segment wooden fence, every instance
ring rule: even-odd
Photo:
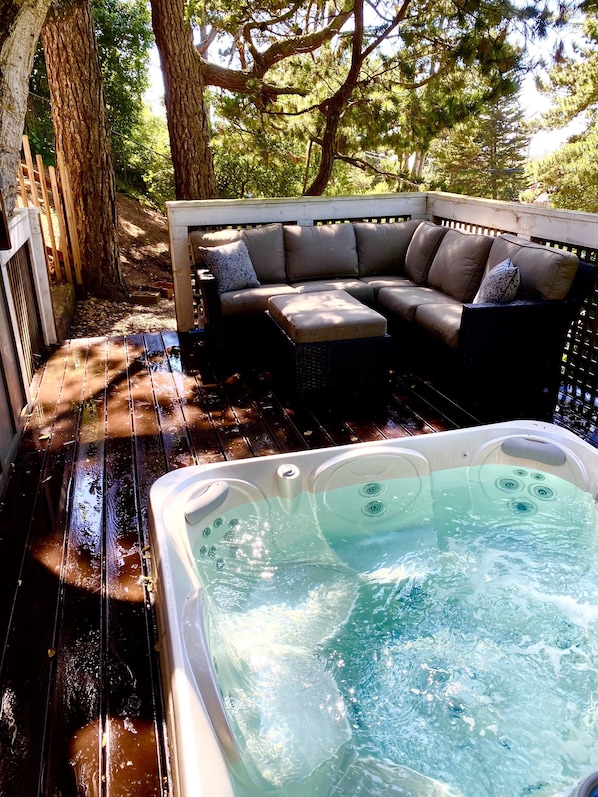
[[[76,230],[75,214],[68,170],[61,153],[57,153],[57,166],[45,167],[40,154],[35,157],[35,164],[28,137],[23,136],[23,160],[19,168],[20,204],[24,207],[34,207],[40,209],[40,219],[45,244],[44,248],[48,273],[57,283],[69,282],[79,286],[83,286],[80,252]]]

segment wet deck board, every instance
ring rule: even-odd
[[[409,385],[398,381],[383,400],[333,404],[300,402],[273,383],[268,373],[220,370],[202,352],[191,358],[176,333],[69,341],[53,351],[36,384],[36,399],[0,513],[0,631],[2,635],[0,733],[0,793],[5,797],[95,794],[110,796],[163,797],[170,792],[152,595],[147,502],[151,484],[165,472],[188,465],[409,436],[455,427],[463,418],[453,421]]]

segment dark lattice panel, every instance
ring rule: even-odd
[[[380,224],[401,222],[410,220],[412,217],[408,214],[402,214],[404,215],[388,216],[378,216],[374,217],[370,216],[366,217],[362,216],[352,218],[336,219],[319,219],[314,221],[315,226],[334,224],[361,222],[379,223]]]
[[[433,220],[435,224],[458,230],[465,233],[482,234],[488,235],[495,237],[501,234],[508,233],[517,234],[512,231],[496,227],[490,227],[485,225],[481,225],[469,222],[450,219],[443,217],[435,216]]]
[[[30,383],[42,358],[44,345],[39,308],[34,287],[32,266],[28,248],[26,244],[18,250],[10,259],[7,264],[7,272],[11,289],[11,293],[15,307],[20,341],[22,346],[28,378]]]
[[[556,414],[559,421],[588,439],[598,445],[598,310],[598,282],[596,279],[569,331],[563,355],[561,389]],[[598,265],[598,249],[543,239],[533,239],[543,244],[575,253],[581,260]]]

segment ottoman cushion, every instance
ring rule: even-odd
[[[345,292],[335,291],[293,295],[282,295],[271,297],[268,301],[268,308],[271,316],[295,343],[308,343],[384,336],[386,332],[386,319],[380,314],[366,306]]]

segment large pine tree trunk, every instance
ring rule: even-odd
[[[54,18],[43,27],[42,34],[47,70],[57,150],[63,153],[70,175],[81,252],[83,277],[85,288],[101,298],[120,298],[125,292],[118,259],[116,189],[108,124],[95,36],[89,0],[69,8],[66,15]]]
[[[165,100],[177,199],[208,199],[216,197],[216,184],[211,150],[208,119],[204,103],[203,80],[200,67],[200,59],[193,46],[191,28],[185,18],[185,0],[152,0],[152,23],[157,46],[160,56],[165,87]]]
[[[24,2],[6,2],[0,3],[0,172],[4,178],[5,188],[4,197],[8,214],[12,213],[15,203],[17,191],[17,177],[27,103],[29,84],[29,78],[40,32],[51,0],[24,0]]]

